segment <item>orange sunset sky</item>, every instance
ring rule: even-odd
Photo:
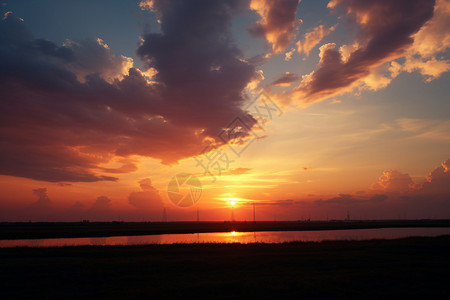
[[[253,206],[258,220],[306,220],[344,219],[348,212],[351,219],[379,219],[450,218],[450,51],[450,0],[344,0],[158,1],[46,1],[9,1],[0,5],[0,144],[0,221],[113,221],[162,221],[164,209],[169,221],[196,220],[198,210],[200,220],[232,220],[253,220]],[[202,186],[185,184],[179,192],[193,202],[179,206],[170,199],[170,181],[178,174],[191,174]]]

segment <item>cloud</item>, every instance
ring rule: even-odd
[[[405,71],[410,72],[417,70],[429,81],[439,77],[441,74],[450,70],[450,60],[446,59],[442,59],[436,56],[443,53],[450,48],[450,1],[446,0],[438,0],[435,5],[433,18],[428,21],[414,36],[414,42],[408,51],[405,62],[403,67]]]
[[[396,170],[390,170],[388,171],[384,171],[375,184],[373,184],[371,188],[374,190],[378,190],[390,192],[407,192],[413,187],[414,183],[410,176],[407,174],[403,174]]]
[[[328,35],[336,29],[337,25],[337,24],[333,26],[328,28],[327,29],[324,25],[320,25],[307,31],[304,35],[304,38],[296,43],[298,53],[303,53],[307,56],[309,56],[310,51],[318,44],[322,41],[322,39]]]
[[[80,212],[84,211],[85,207],[81,202],[77,201],[69,208],[70,213],[71,212]]]
[[[428,196],[430,200],[435,197],[446,197],[450,196],[450,159],[447,159],[426,176],[423,183],[417,183],[411,178],[409,174],[401,173],[396,170],[384,171],[376,183],[373,184],[368,191],[368,193],[383,191],[385,193],[374,195],[372,198],[385,194],[386,198],[390,195],[406,195],[410,199],[416,197]]]
[[[419,181],[415,182],[409,174],[400,172],[396,170],[384,171],[376,183],[372,184],[369,188],[365,190],[347,194],[338,194],[337,196],[326,199],[318,199],[313,202],[317,209],[321,212],[325,210],[332,215],[337,216],[344,217],[344,209],[354,215],[365,218],[385,219],[388,218],[448,218],[450,210],[450,159],[447,159],[439,166],[429,173],[424,182]],[[309,201],[295,201],[296,204],[306,205]],[[308,208],[314,210],[313,206]]]
[[[337,99],[334,99],[330,101],[329,104],[337,104],[342,103],[342,101]]]
[[[389,196],[385,194],[376,194],[372,196],[371,195],[370,201],[378,203],[379,202],[383,202],[389,198]]]
[[[38,189],[33,189],[33,194],[37,196],[38,198],[37,200],[30,205],[30,209],[37,210],[47,210],[51,209],[52,205],[52,202],[48,196],[47,189],[48,188],[36,188]]]
[[[283,52],[292,42],[295,38],[296,34],[296,30],[301,23],[301,20],[296,19],[296,13],[299,0],[251,0],[250,5],[250,9],[256,11],[261,18],[261,19],[249,28],[249,32],[253,35],[259,37],[264,37],[272,46],[272,51],[275,53]]]
[[[244,204],[249,205],[266,206],[290,206],[294,204],[294,200],[290,199],[285,199],[287,200],[253,200],[245,202],[244,203]]]
[[[269,85],[274,86],[289,86],[294,82],[300,79],[300,77],[296,74],[288,72],[286,72],[286,73],[282,75],[269,84]]]
[[[79,42],[68,40],[63,44],[63,47],[70,50],[74,58],[73,60],[70,60],[65,64],[67,69],[75,74],[80,82],[84,82],[86,76],[93,74],[97,74],[102,78],[111,84],[116,79],[122,80],[128,74],[128,70],[133,67],[133,59],[123,56],[118,57],[112,54],[109,47],[100,37],[95,40],[91,39],[85,39]],[[50,42],[45,41],[46,43],[50,44]]]
[[[90,209],[91,211],[96,212],[102,212],[109,211],[111,208],[111,201],[108,197],[104,196],[99,196],[94,203]]]
[[[340,194],[336,197],[335,197],[325,200],[317,200],[314,202],[318,205],[329,204],[346,205],[350,205],[355,204],[362,202],[360,201],[362,200],[354,198],[353,195],[347,194]]]
[[[271,53],[262,53],[264,54],[259,54],[247,59],[247,62],[251,65],[255,66],[256,67],[265,64],[272,55]]]
[[[240,167],[238,168],[231,169],[224,171],[226,172],[222,172],[222,175],[238,175],[249,174],[252,169],[250,168],[246,168]]]
[[[291,60],[294,53],[296,49],[295,48],[291,48],[291,50],[289,50],[289,51],[285,53],[285,59],[283,60],[288,61],[290,61]]]
[[[435,2],[431,0],[401,0],[397,1],[383,0],[360,1],[352,0],[332,0],[327,6],[333,10],[341,9],[349,21],[357,25],[358,31],[356,38],[352,45],[337,49],[333,42],[320,47],[320,60],[318,69],[309,74],[304,76],[300,84],[289,96],[296,98],[298,102],[307,103],[319,101],[334,95],[351,91],[356,87],[364,85],[364,81],[359,81],[371,74],[374,68],[405,55],[408,48],[414,44],[414,36],[432,16]],[[379,87],[387,86],[385,83]]]
[[[197,1],[196,4],[176,1],[154,1],[154,7],[161,15],[161,34],[148,34],[143,37],[144,41],[137,52],[149,65],[157,70],[156,80],[163,85],[164,101],[163,107],[165,115],[175,124],[189,123],[189,125],[205,129],[204,134],[211,136],[217,135],[226,124],[236,116],[245,114],[240,107],[243,101],[242,92],[249,82],[258,76],[253,66],[242,60],[242,54],[232,40],[230,30],[232,11],[240,8],[234,1]]]
[[[422,186],[422,192],[426,194],[441,195],[446,195],[450,196],[450,159],[445,160],[440,166],[436,168],[427,176],[425,181]]]
[[[103,168],[105,167],[100,168],[98,168],[104,172],[118,174],[123,173],[128,173],[133,172],[137,170],[137,168],[136,164],[128,159],[120,159],[121,166],[117,168]]]
[[[401,118],[396,120],[401,130],[413,135],[414,137],[424,139],[439,140],[448,141],[450,137],[450,121],[444,120],[435,120],[412,118]]]
[[[152,1],[152,8],[160,17],[161,31],[144,35],[137,52],[147,65],[145,72],[134,68],[130,58],[114,55],[102,39],[88,39],[80,41],[66,41],[62,46],[43,39],[35,39],[23,23],[11,14],[0,23],[0,93],[2,97],[0,104],[0,174],[54,182],[76,182],[117,181],[118,177],[107,175],[136,171],[136,164],[125,159],[133,155],[156,158],[165,164],[174,164],[180,159],[198,155],[208,141],[216,139],[219,132],[237,116],[244,116],[251,126],[257,121],[240,108],[245,100],[242,94],[247,85],[260,75],[251,64],[245,61],[231,36],[231,16],[242,9],[243,4],[233,1]],[[122,168],[106,168],[109,162],[124,159]],[[151,73],[151,80],[145,77]]]
[[[5,20],[9,17],[7,16],[13,13],[12,11],[8,11],[4,13],[2,19],[3,20]]]
[[[153,210],[158,209],[158,211],[163,208],[163,203],[158,191],[158,190],[153,187],[150,179],[146,178],[139,181],[139,186],[140,184],[141,191],[137,192],[133,192],[129,195],[128,200],[129,204],[140,210]]]
[[[416,203],[429,204],[439,201],[449,204],[450,188],[450,159],[447,159],[426,176],[424,181],[420,184],[420,180],[416,182],[411,178],[409,174],[404,173],[394,170],[383,172],[376,183],[374,183],[366,193],[372,195],[371,200],[375,202],[382,202],[389,198],[400,200],[415,201]],[[382,194],[378,193],[381,191],[383,192]],[[378,194],[373,194],[374,191]]]

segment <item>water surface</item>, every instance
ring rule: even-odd
[[[242,243],[242,244],[259,242],[260,243],[279,243],[297,241],[312,241],[317,242],[327,240],[356,240],[379,239],[391,239],[415,236],[429,236],[450,235],[450,228],[382,228],[380,229],[361,229],[339,230],[301,231],[279,231],[257,232],[227,232],[183,234],[173,234],[128,236],[102,237],[72,238],[32,239],[10,240],[0,240],[0,248],[21,246],[30,247],[76,246],[93,245],[130,245],[153,244],[194,243]]]

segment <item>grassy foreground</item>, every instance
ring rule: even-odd
[[[270,298],[350,298],[438,297],[449,298],[450,236],[383,240],[357,241],[330,241],[319,243],[249,244],[193,244],[126,246],[96,246],[49,248],[0,248],[0,295],[1,299],[22,298],[36,299],[125,298],[218,298],[250,297]]]

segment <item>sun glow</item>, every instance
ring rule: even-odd
[[[244,202],[249,200],[248,199],[240,198],[230,197],[225,199],[231,204],[229,205],[233,205],[232,206],[239,204],[240,202]]]
[[[247,199],[232,197],[227,197],[229,198],[225,198],[230,202],[228,203],[232,206],[236,206],[239,203],[246,200]]]

